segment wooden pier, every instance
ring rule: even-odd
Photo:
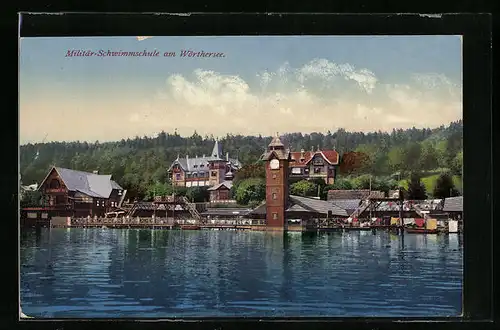
[[[50,224],[50,228],[87,228],[120,229],[140,229],[163,230],[219,230],[242,231],[267,231],[268,229],[264,223],[250,223],[243,224],[236,221],[227,224],[227,220],[214,223],[209,223],[197,221],[190,223],[170,220],[165,223],[151,221],[151,219],[142,219],[129,221],[125,222],[121,221],[109,221],[113,219],[99,219],[101,220],[81,221],[76,221],[53,223]],[[327,226],[323,225],[309,225],[290,224],[287,229],[288,232],[334,232],[357,231],[389,231],[404,232],[406,229],[399,226],[351,226],[332,224]],[[443,233],[443,230],[436,230],[431,233]]]

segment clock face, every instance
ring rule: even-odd
[[[279,161],[276,159],[272,159],[270,162],[270,168],[273,169],[278,169],[279,167]]]

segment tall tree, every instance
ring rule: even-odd
[[[412,172],[411,174],[407,192],[408,199],[413,200],[424,200],[427,198],[426,189],[424,185],[421,181],[420,175],[416,172]]]
[[[458,190],[455,187],[452,177],[449,173],[445,172],[440,175],[436,181],[433,192],[433,196],[436,198],[443,199],[445,198],[458,196],[459,194]]]
[[[423,144],[422,142],[422,148],[420,157],[419,161],[419,165],[422,170],[431,170],[437,168],[439,164],[438,159],[438,155],[432,143],[428,142],[424,142]]]

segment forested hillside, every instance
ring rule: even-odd
[[[166,170],[177,156],[183,157],[187,154],[192,157],[211,153],[215,138],[207,136],[203,137],[195,132],[191,137],[182,137],[176,133],[161,132],[156,138],[140,137],[113,142],[56,142],[21,145],[20,150],[20,165],[23,184],[40,183],[52,165],[86,171],[99,170],[100,173],[112,174],[114,179],[125,188],[129,190],[129,196],[143,198],[153,184],[168,182]],[[390,133],[376,132],[370,133],[350,132],[340,129],[335,132],[303,134],[299,133],[284,134],[284,139],[293,150],[330,149],[335,148],[341,155],[344,165],[357,162],[355,155],[364,155],[363,162],[357,166],[344,166],[339,178],[346,177],[352,178],[368,174],[381,178],[399,173],[399,179],[404,179],[412,172],[432,172],[447,169],[460,177],[462,169],[462,140],[463,122],[459,121],[434,129],[395,129]],[[224,152],[228,152],[232,158],[237,158],[244,164],[254,163],[263,152],[270,141],[272,137],[228,135],[220,140]]]

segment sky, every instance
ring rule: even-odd
[[[461,40],[460,36],[254,36],[154,37],[141,40],[132,37],[50,38],[21,38],[19,44],[19,119],[21,144],[56,141],[112,141],[140,136],[152,136],[162,131],[169,133],[176,131],[183,136],[191,136],[195,130],[200,135],[224,136],[228,133],[265,136],[295,132],[333,132],[340,128],[350,131],[390,131],[394,128],[437,127],[462,118],[462,61]],[[160,55],[155,57],[111,56],[66,56],[70,50],[127,52],[158,51]],[[181,50],[203,51],[224,54],[218,57],[181,57]],[[167,52],[176,56],[162,56]]]

